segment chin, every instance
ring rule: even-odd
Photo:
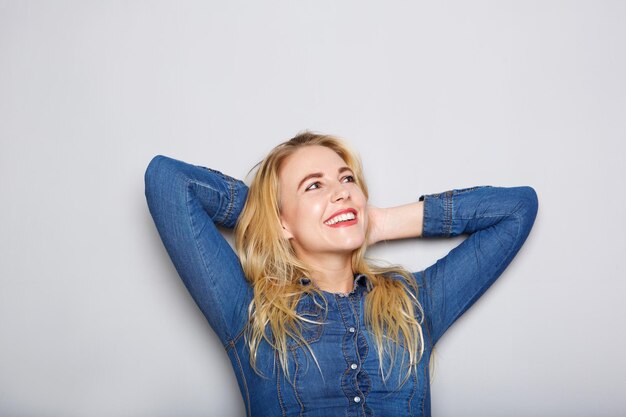
[[[361,239],[357,239],[349,241],[344,244],[342,250],[349,251],[355,251],[361,248],[365,243],[365,239],[363,238]]]

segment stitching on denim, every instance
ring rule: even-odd
[[[230,179],[219,172],[210,169],[208,170],[220,174],[226,181],[228,185],[229,199],[229,203],[226,210],[225,214],[219,218],[213,219],[217,223],[228,223],[232,214],[234,210],[235,202],[238,192],[234,182]],[[223,191],[210,185],[210,184],[199,181],[195,179],[186,179],[187,185],[192,184],[202,187],[207,188],[219,194],[223,194]]]
[[[348,409],[352,403],[350,401],[350,397],[353,391],[349,386],[348,379],[350,371],[350,361],[347,355],[346,348],[347,350],[346,334],[342,339],[342,353],[347,366],[342,376],[341,381],[341,386],[344,393],[348,401]],[[338,310],[345,328],[347,329],[348,325],[346,318],[344,314],[341,302],[338,299],[335,295],[335,300],[338,306]],[[354,341],[356,338],[356,330],[351,337]],[[355,325],[355,328],[358,332],[358,321]],[[354,383],[356,384],[356,374]]]
[[[247,415],[249,417],[251,416],[251,411],[250,407],[251,407],[248,388],[246,379],[240,359],[236,349],[233,349],[233,353],[235,356],[237,363],[239,367],[239,371],[241,372],[243,384],[245,392],[245,399]]]
[[[355,380],[357,389],[362,395],[364,400],[361,404],[364,412],[366,407],[365,401],[366,393],[369,394],[372,386],[371,379],[368,374],[363,368],[362,366],[369,353],[369,346],[362,330],[355,335],[356,347],[356,353],[359,364],[359,369],[355,376]],[[357,299],[356,295],[349,297],[349,304],[352,310],[354,316],[360,327],[360,302],[362,298]],[[367,391],[360,390],[360,379],[365,379]],[[361,355],[361,342],[364,347],[363,357]],[[359,302],[358,311],[356,305],[357,301]]]
[[[246,328],[245,324],[244,326],[237,334],[233,339],[232,342],[233,345],[244,335]]]
[[[281,411],[283,417],[286,417],[286,411],[284,407],[284,402],[281,391],[280,384],[281,369],[278,366],[279,359],[278,356],[278,351],[275,351],[274,366],[274,371],[276,374],[276,381],[277,395],[279,404]]]
[[[222,219],[222,222],[226,223],[230,223],[230,218],[232,214],[238,194],[238,189],[236,186],[239,181],[234,178],[227,175],[218,170],[212,169],[213,168],[202,167],[213,173],[217,174],[221,177],[227,182],[229,189],[230,201],[225,214]]]
[[[428,305],[428,307],[422,306],[424,309],[424,317],[422,329],[426,333],[424,337],[424,352],[432,350],[433,343],[430,331],[430,315],[426,316],[426,307],[430,311],[432,311],[430,299],[431,299],[432,295],[430,286],[426,280],[426,272],[421,270],[422,278],[422,285],[419,285],[420,290],[423,288],[428,296],[424,300]],[[409,397],[407,406],[409,411],[409,416],[414,416],[412,409],[413,399],[419,385],[419,381],[417,377],[417,370],[412,370],[411,374],[413,382],[413,388]],[[426,383],[430,384],[427,374],[429,369],[430,355],[428,355],[428,360],[427,362],[423,356],[420,361],[422,363],[424,383],[424,389],[427,388]],[[425,393],[423,393],[418,397],[421,403],[422,416],[425,415]]]
[[[430,385],[430,381],[428,377],[429,367],[430,357],[430,355],[428,359],[429,361],[424,364],[423,371],[423,375],[424,381],[428,383],[428,387],[424,382],[424,389],[425,391],[429,391],[430,390],[429,385]],[[426,396],[426,392],[421,397],[421,405],[422,415],[425,415],[425,405],[427,400]]]
[[[426,237],[425,234],[427,230],[426,226],[427,224],[427,219],[429,224],[430,222],[429,204],[427,204],[427,199],[430,200],[430,196],[424,196],[423,205],[423,211],[422,228],[422,232],[421,237]]]
[[[510,213],[487,214],[489,215],[484,215],[469,217],[456,217],[457,220],[472,220],[489,218],[506,217],[513,215],[514,215],[514,211]]]
[[[297,385],[299,367],[299,363],[297,359],[296,351],[292,351],[292,354],[295,368],[293,378],[293,386],[294,394],[298,403],[300,406],[300,417],[304,417],[304,405],[300,397],[298,392]]]
[[[191,184],[206,188],[210,190],[219,194],[223,191],[219,189],[214,187],[207,183],[199,181],[196,179],[191,178],[187,178],[186,181],[186,185],[188,188],[189,184]]]
[[[231,218],[230,220],[232,214],[234,210],[235,202],[237,195],[237,190],[234,183],[232,181],[228,181],[229,197],[229,204],[227,208],[226,212],[224,216],[224,223],[230,223]]]
[[[363,400],[360,404],[361,407],[365,415],[371,415],[372,413],[371,409],[368,404],[366,400],[366,396],[365,392],[364,392],[358,388],[358,392],[359,392],[363,399]],[[365,383],[369,388],[367,392],[371,392],[371,388],[372,384],[371,379],[367,373],[367,372],[363,371],[363,375],[362,377],[365,381]],[[357,372],[357,387],[359,387],[359,380],[358,382],[359,377],[358,377],[361,372],[360,373],[360,369],[358,374]]]
[[[453,316],[457,316],[459,311],[464,311],[470,307],[467,307],[477,301],[476,295],[485,286],[481,286],[478,291],[473,294],[472,297],[468,298],[461,308],[457,309],[457,310]],[[512,213],[508,216],[514,217],[517,221],[518,225],[516,235],[512,242],[516,242],[519,240],[520,232],[522,221],[520,215],[516,213]],[[510,255],[514,250],[515,244],[513,244],[509,249],[505,256],[502,257],[501,262],[497,265],[495,269],[499,270],[502,264],[508,259]],[[441,333],[440,338],[444,334],[451,325],[450,323]],[[501,271],[496,275],[496,280],[504,272]],[[490,286],[495,282],[495,278],[489,285]]]
[[[513,217],[517,220],[517,230],[515,235],[515,239],[512,240],[516,243],[519,239],[522,222],[522,216],[514,212],[509,215]],[[501,265],[502,265],[512,252],[515,245],[513,245],[497,267],[499,269]],[[519,249],[522,247],[518,248]]]
[[[459,189],[453,190],[458,194],[459,194],[475,190],[485,187],[486,186],[473,186],[471,187]]]
[[[409,396],[407,400],[407,404],[408,416],[413,416],[412,411],[412,401],[416,391],[417,387],[417,378],[416,371],[412,368],[411,373],[413,383],[413,387]]]
[[[323,332],[322,324],[303,323],[302,335],[305,336],[304,339],[309,344],[316,342],[320,340]],[[298,311],[298,315],[308,315],[315,316],[318,320],[321,315],[321,308],[317,306],[313,307],[304,306],[306,307],[302,307],[302,311]],[[300,343],[298,343],[290,338],[287,342],[287,346],[289,350],[295,350],[304,346]],[[302,305],[303,299],[301,299],[298,306]],[[308,303],[309,301],[304,301]]]
[[[417,390],[418,385],[417,370],[412,367],[411,372],[413,386],[411,392],[407,400],[407,407],[409,416],[413,416],[412,409],[412,402],[414,397]],[[423,325],[422,328],[426,327],[426,332],[429,337],[428,323],[424,323],[424,327]],[[423,363],[423,358],[420,358],[420,362],[424,364],[423,368],[427,368],[428,365]],[[425,278],[423,270],[422,273],[422,282],[424,282],[425,287]],[[424,286],[417,284],[420,290]],[[423,339],[422,343],[425,345],[425,341]],[[426,353],[426,346],[424,346],[424,350]],[[419,361],[417,365],[419,367],[420,364]],[[422,322],[426,322],[423,319]],[[422,415],[423,413],[423,407],[422,409]],[[425,315],[425,310],[423,314]]]
[[[355,393],[364,400],[358,404],[363,414],[367,415],[365,396],[364,392],[360,389],[359,380],[359,376],[362,372],[362,378],[365,379],[371,390],[371,379],[367,373],[362,367],[363,363],[359,353],[359,337],[365,338],[361,330],[360,316],[355,312],[354,303],[356,296],[351,294],[349,297],[339,297],[345,299],[349,309],[350,309],[354,318],[354,325],[356,330],[352,337],[352,341],[359,366],[359,371],[354,374],[352,378],[349,378],[352,371],[350,367],[351,361],[347,355],[347,343],[342,343],[342,353],[346,362],[347,366],[342,377],[342,389],[348,400],[348,404],[352,404],[349,399],[353,392],[357,392]],[[345,307],[338,300],[339,311],[345,328],[348,328],[344,311]],[[352,387],[345,384],[352,382]],[[365,348],[368,349],[367,343],[365,340]],[[367,349],[365,355],[367,357]]]
[[[203,250],[202,252],[198,239],[194,236],[198,235],[197,231],[197,227],[195,224],[193,216],[191,214],[189,203],[190,199],[189,194],[191,191],[190,183],[196,183],[191,180],[187,180],[185,185],[186,193],[186,201],[185,203],[187,211],[187,217],[189,221],[193,234],[193,240],[197,250],[200,255],[201,260],[205,270],[208,276],[212,274],[209,274],[210,269],[206,263],[204,256],[202,256]],[[221,320],[223,328],[225,333],[224,335],[228,337],[228,326],[226,326],[226,321],[223,315],[223,311],[219,308],[219,319]],[[227,344],[223,346],[226,348]]]
[[[451,190],[445,193],[443,204],[444,202],[444,212],[443,227],[443,231],[445,236],[450,236],[452,231],[453,202],[453,194]]]
[[[431,314],[426,315],[426,308],[424,305],[424,318],[426,334],[428,338],[429,344],[431,346],[431,350],[434,345],[434,342],[431,335],[432,317],[431,319],[432,309],[432,292],[431,288],[428,284],[426,276],[425,270],[421,271],[422,277],[422,282],[424,284],[420,287],[426,290],[427,297],[424,298],[428,304],[427,308]]]

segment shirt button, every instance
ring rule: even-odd
[[[355,403],[359,403],[361,400],[359,396],[355,396],[357,397],[353,397],[355,398],[353,399]]]
[[[351,369],[356,370],[358,367],[358,365],[354,363],[350,365]]]
[[[349,332],[354,333],[355,332],[355,328],[354,327],[350,327],[349,330]]]

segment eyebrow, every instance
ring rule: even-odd
[[[323,177],[323,173],[319,172],[315,173],[312,173],[307,175],[302,179],[298,185],[297,189],[299,190],[305,182],[313,178],[319,178]],[[348,166],[343,166],[338,169],[338,173],[340,174],[346,171],[348,171],[352,172],[351,168],[347,167]]]

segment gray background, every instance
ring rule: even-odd
[[[226,354],[178,278],[149,217],[143,193],[143,172],[152,155],[160,153],[241,176],[275,145],[305,128],[344,136],[362,155],[374,205],[387,206],[414,201],[419,195],[475,185],[533,185],[541,200],[536,224],[525,246],[494,287],[448,332],[438,347],[432,391],[433,416],[626,416],[624,281],[624,206],[626,99],[626,4],[618,1],[453,1],[449,2],[377,1],[228,1],[215,2],[0,1],[0,416],[241,416],[245,411]],[[403,241],[376,248],[371,255],[418,270],[428,267],[463,239]]]

